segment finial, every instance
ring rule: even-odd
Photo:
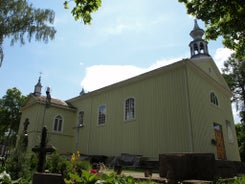
[[[197,19],[195,19],[194,22],[194,27],[192,31],[191,30],[190,35],[194,40],[201,39],[202,39],[203,33],[204,35],[204,30],[199,27],[197,21]]]
[[[39,72],[40,76],[39,74],[39,80],[41,80],[42,72]]]
[[[197,22],[197,19],[194,19],[194,26],[193,30],[195,30],[200,29],[200,28]]]

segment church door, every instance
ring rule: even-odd
[[[214,130],[216,143],[217,153],[217,159],[226,160],[226,157],[225,148],[223,134],[222,130],[222,126],[220,124],[214,123]]]

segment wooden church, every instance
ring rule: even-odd
[[[240,159],[230,100],[232,94],[228,86],[208,52],[207,42],[202,39],[204,32],[195,21],[194,27],[190,34],[193,40],[190,44],[191,57],[140,75],[88,93],[82,93],[78,96],[66,101],[51,98],[48,88],[45,96],[41,95],[41,78],[34,88],[34,93],[30,94],[23,108],[19,131],[19,136],[25,131],[28,135],[28,143],[27,148],[30,152],[32,148],[40,143],[41,128],[45,125],[48,129],[48,142],[56,147],[58,152],[64,154],[79,151],[84,154],[95,155],[117,156],[125,153],[139,155],[153,159],[158,159],[158,154],[183,152],[200,153],[214,153],[217,159],[239,161]],[[25,121],[29,122],[28,127],[24,126]]]

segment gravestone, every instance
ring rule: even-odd
[[[47,145],[46,146],[47,138],[47,128],[43,126],[41,138],[41,142],[39,147],[37,146],[33,148],[32,149],[33,152],[38,153],[39,160],[38,163],[37,174],[36,172],[33,176],[33,184],[64,184],[64,182],[63,178],[61,174],[45,173],[44,172],[46,156],[47,153],[51,153],[55,151],[55,149],[53,146]]]

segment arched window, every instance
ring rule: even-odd
[[[125,100],[125,114],[124,119],[126,120],[130,120],[135,119],[135,99],[133,98],[129,98]]]
[[[210,99],[211,103],[217,106],[219,105],[217,96],[216,96],[214,92],[211,92],[210,95]]]
[[[78,117],[78,126],[80,127],[84,126],[84,111],[80,111]]]
[[[53,131],[57,132],[61,132],[62,130],[63,123],[63,119],[59,114],[57,117],[56,115],[54,122]]]

